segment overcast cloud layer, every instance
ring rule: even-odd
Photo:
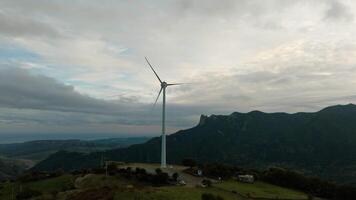
[[[168,89],[168,116],[169,132],[190,127],[197,123],[200,114],[228,114],[235,111],[246,112],[253,110],[261,110],[267,112],[283,112],[316,111],[326,106],[337,104],[356,103],[355,85],[356,81],[356,28],[355,23],[356,3],[351,0],[227,0],[215,1],[211,0],[127,1],[90,1],[0,0],[0,133],[93,133],[144,134],[158,134],[160,122],[160,105],[152,110],[152,104],[159,89],[158,82],[145,62],[144,57],[148,57],[161,77],[169,82],[187,82],[191,84]]]

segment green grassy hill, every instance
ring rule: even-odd
[[[306,197],[305,193],[277,186],[262,182],[256,182],[253,184],[247,184],[231,180],[229,181],[225,181],[221,183],[217,184],[214,185],[214,187],[224,190],[224,191],[237,192],[246,197],[261,198],[269,198],[274,199],[272,198],[281,199],[306,199]]]
[[[262,182],[258,182],[254,184],[240,183],[233,180],[214,184],[210,187],[205,188],[199,187],[172,186],[154,187],[140,183],[136,181],[117,176],[110,176],[89,174],[85,175],[71,175],[67,174],[59,177],[20,184],[19,182],[9,183],[4,183],[0,184],[0,199],[10,199],[22,190],[38,191],[37,197],[31,199],[44,200],[58,199],[67,200],[100,200],[98,199],[131,200],[200,200],[203,193],[207,193],[221,196],[225,200],[243,200],[247,199],[247,193],[254,197],[269,199],[297,199],[295,200],[307,199],[307,195],[301,192],[283,188]]]

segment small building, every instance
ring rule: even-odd
[[[252,175],[245,174],[247,175],[238,175],[236,178],[237,181],[245,183],[254,183],[254,176]]]

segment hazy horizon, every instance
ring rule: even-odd
[[[82,140],[91,140],[119,138],[130,138],[149,137],[153,137],[158,136],[153,134],[146,135],[148,134],[142,135],[133,135],[111,134],[99,134],[101,133],[93,134],[88,134],[84,133],[78,134],[71,134],[55,133],[47,134],[27,133],[19,133],[15,134],[1,134],[1,139],[0,144],[4,144],[19,143],[31,141],[42,140],[73,140],[71,139],[77,140],[75,139]]]

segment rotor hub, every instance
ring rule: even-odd
[[[161,87],[167,87],[167,83],[166,82],[162,82],[161,85]]]

